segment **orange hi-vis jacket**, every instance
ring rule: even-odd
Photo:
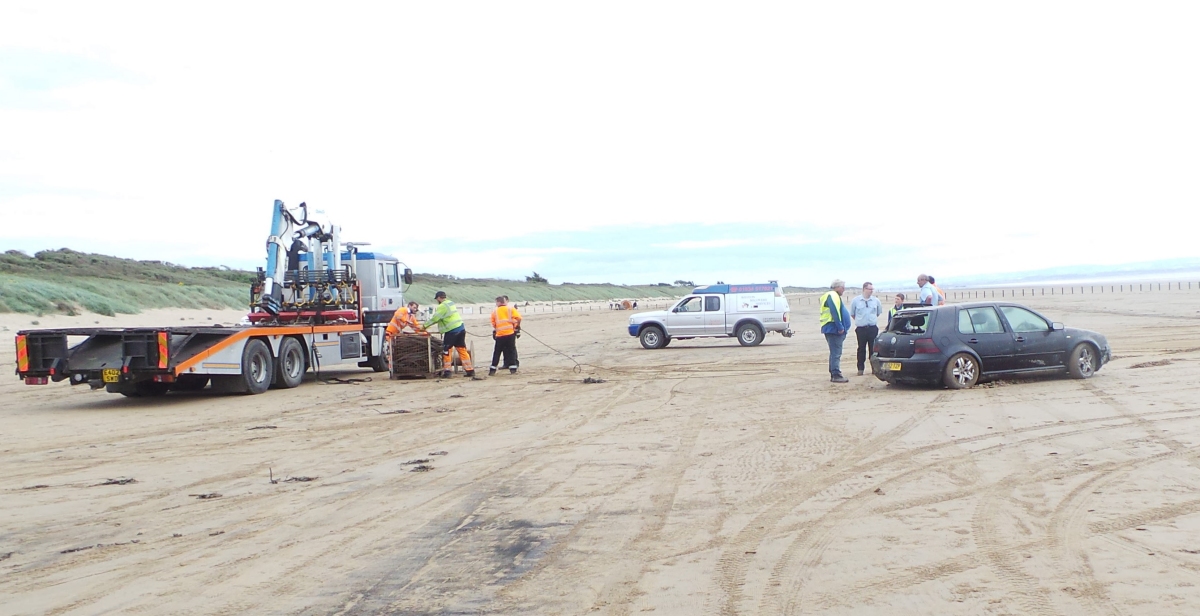
[[[515,334],[515,328],[519,327],[522,319],[520,313],[513,307],[505,305],[496,308],[491,315],[491,320],[496,336],[509,336]]]
[[[415,316],[411,314],[406,306],[402,306],[395,311],[391,322],[387,325],[386,333],[389,337],[401,333],[405,327],[409,327],[416,332],[422,332],[424,331],[420,323]]]

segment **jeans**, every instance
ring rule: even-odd
[[[843,333],[839,334],[826,333],[825,336],[830,350],[829,363],[829,369],[831,376],[841,376],[840,364],[844,341],[847,334]]]
[[[855,331],[857,339],[857,369],[861,372],[865,370],[865,364],[866,360],[869,355],[871,346],[879,331],[876,325],[857,327]]]

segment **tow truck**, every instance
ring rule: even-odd
[[[209,386],[219,392],[259,394],[270,388],[292,388],[300,384],[306,372],[350,364],[380,372],[388,370],[385,330],[396,308],[403,304],[403,291],[412,281],[412,272],[392,256],[358,250],[367,243],[341,243],[339,226],[310,217],[306,202],[292,209],[275,199],[265,268],[260,268],[250,290],[250,311],[239,327],[69,328],[18,331],[16,338],[17,375],[31,386],[63,381],[133,397],[158,396],[173,391],[199,390]]]

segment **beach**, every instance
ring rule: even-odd
[[[368,370],[323,371],[296,388],[249,397],[197,393],[136,400],[62,382],[30,387],[15,378],[12,334],[33,327],[237,324],[239,311],[159,310],[115,317],[0,314],[0,434],[0,614],[839,614],[1187,614],[1200,612],[1200,284],[1197,289],[1114,294],[1029,295],[1015,300],[1065,324],[1106,334],[1115,357],[1090,380],[1044,377],[984,383],[970,390],[889,386],[870,375],[831,385],[814,300],[792,298],[793,339],[771,334],[759,347],[742,348],[732,339],[698,339],[647,352],[626,331],[629,312],[595,309],[528,314],[520,342],[521,372],[488,378],[396,381]],[[480,366],[491,357],[490,328],[478,313],[466,318]],[[853,375],[854,350],[848,342],[842,368]]]

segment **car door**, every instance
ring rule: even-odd
[[[1054,330],[1051,323],[1033,311],[1019,306],[1003,306],[999,307],[1012,333],[1015,346],[1015,365],[1017,369],[1035,370],[1065,365],[1065,333],[1061,330]]]
[[[684,298],[671,309],[671,313],[665,319],[668,331],[667,335],[671,337],[692,337],[704,334],[704,305],[702,296],[690,296]]]
[[[722,335],[726,333],[725,297],[721,295],[703,295],[704,305],[704,333],[708,335]]]
[[[958,311],[958,331],[960,339],[979,355],[983,372],[997,372],[1015,369],[1015,343],[1011,332],[1007,332],[999,315],[993,306],[983,306],[970,308],[960,307]]]

